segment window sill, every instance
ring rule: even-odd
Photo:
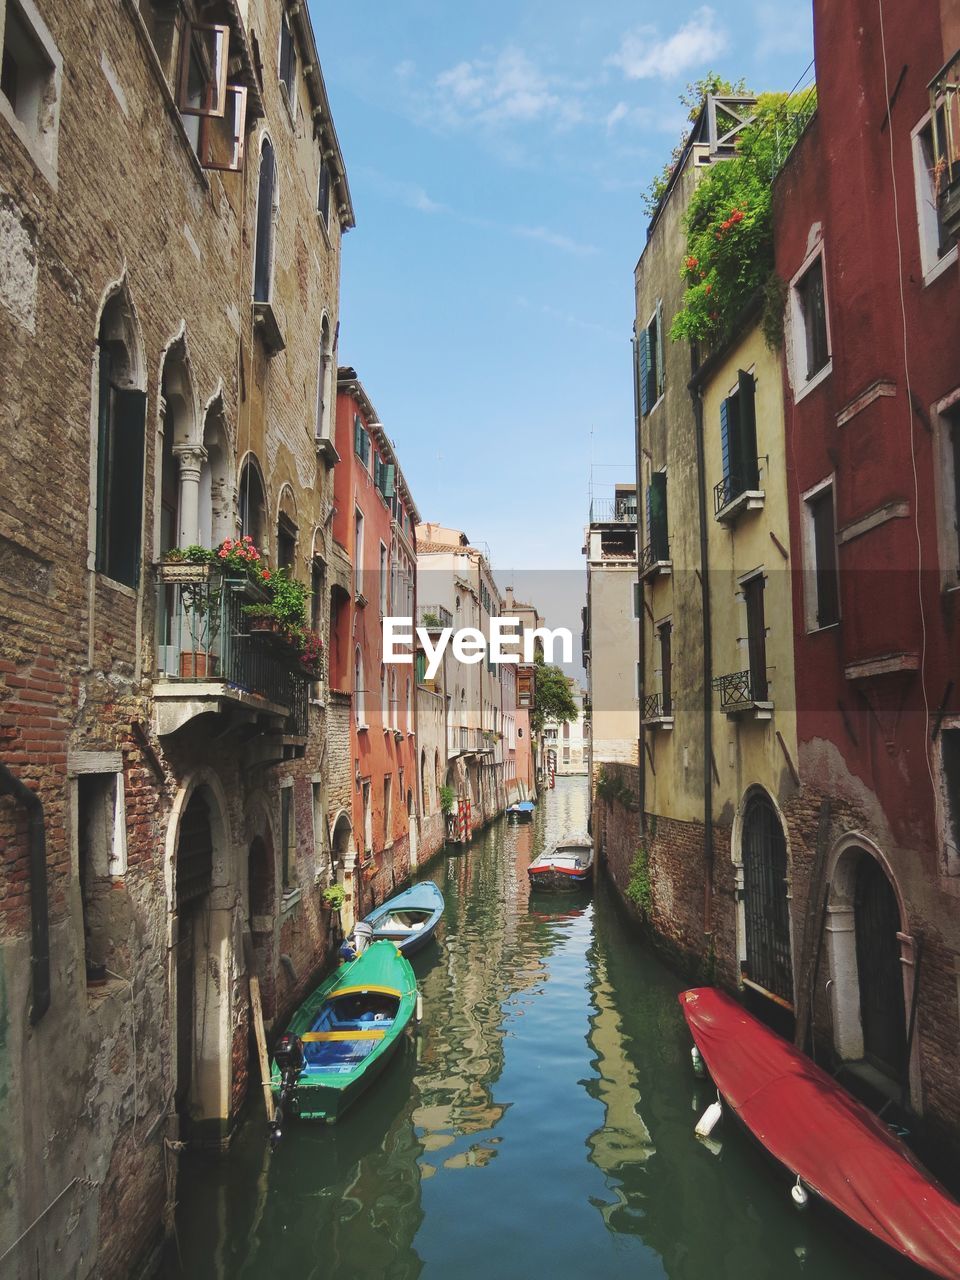
[[[958,256],[958,248],[955,244],[932,268],[923,274],[923,286],[926,288],[947,272],[951,266],[956,264]]]
[[[652,581],[659,577],[669,577],[672,571],[672,560],[667,559],[665,560],[655,560],[648,566],[642,570],[639,576],[641,581]],[[639,615],[634,614],[634,619],[639,621]]]
[[[315,437],[315,446],[317,456],[325,461],[331,466],[335,466],[340,460],[340,456],[335,447],[332,439],[325,437]]]
[[[294,104],[290,102],[290,94],[284,81],[278,77],[278,88],[280,96],[286,110],[294,136],[296,136],[296,126],[297,122]]]
[[[715,519],[718,523],[730,525],[734,525],[745,512],[762,510],[765,502],[765,490],[745,490],[729,501],[716,512]]]
[[[328,250],[332,250],[332,244],[328,225],[319,209],[316,212],[318,223],[320,226],[325,243]]]
[[[834,622],[820,626],[807,627],[806,635],[811,636],[817,635],[839,629],[840,621],[838,620]]]
[[[773,716],[774,703],[770,701],[752,701],[721,708],[728,719],[737,719],[761,721],[770,721]]]
[[[642,725],[646,728],[658,730],[672,730],[674,726],[674,718],[672,714],[668,716],[656,716],[645,719],[641,721]],[[568,760],[563,763],[570,763]]]
[[[369,731],[369,725],[365,723],[358,723],[356,727],[358,732],[365,732]]]
[[[280,914],[281,920],[292,912],[293,909],[300,903],[302,896],[302,890],[298,887],[283,891],[281,896],[280,907]]]
[[[107,587],[119,594],[134,600],[138,598],[139,593],[137,589],[110,577],[109,575],[102,571],[96,571],[98,581]]]
[[[661,393],[655,401],[648,408],[644,417],[649,418],[663,402],[665,397],[664,393],[662,390]]]
[[[794,393],[794,403],[799,403],[808,394],[823,382],[832,372],[832,356],[827,362],[811,379],[804,381],[798,385]]]
[[[280,326],[278,317],[271,302],[254,300],[252,304],[253,312],[254,329],[259,335],[269,355],[276,355],[285,349],[285,341]]]

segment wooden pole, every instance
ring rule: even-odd
[[[259,980],[256,976],[250,976],[249,982],[251,1009],[258,1052],[267,1121],[272,1124],[275,1117],[274,1103],[270,1085],[270,1072],[263,1019]]]

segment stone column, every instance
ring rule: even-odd
[[[199,487],[202,467],[207,455],[206,451],[201,445],[174,445],[173,452],[179,461],[180,475],[178,545],[182,547],[196,544],[199,536]]]

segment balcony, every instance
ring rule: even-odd
[[[762,510],[765,499],[765,492],[759,488],[747,488],[742,478],[731,475],[723,478],[714,488],[714,497],[715,517],[718,522],[733,525],[745,511]]]
[[[589,524],[606,523],[626,523],[635,525],[637,521],[637,508],[635,496],[625,499],[617,499],[595,500],[591,502]]]
[[[639,560],[639,574],[641,581],[653,580],[662,575],[670,575],[672,568],[668,543],[655,544],[651,542],[642,548]]]
[[[955,241],[960,235],[960,50],[958,50],[929,84],[931,119],[942,123],[942,127],[931,129],[934,162],[933,169],[938,215],[945,235]]]
[[[765,673],[761,676],[748,670],[715,677],[713,681],[713,688],[720,693],[721,710],[730,717],[741,717],[759,720],[771,720],[773,711],[773,703],[769,698],[769,689]]]
[[[641,709],[641,721],[644,726],[652,728],[672,729],[674,724],[672,697],[659,693],[654,693],[643,698]]]
[[[429,630],[437,630],[447,627],[453,627],[453,614],[443,606],[432,604],[430,605],[419,605],[417,611],[417,625]]]
[[[267,635],[252,633],[243,605],[263,603],[266,598],[250,581],[224,578],[212,567],[176,564],[158,566],[156,655],[157,677],[153,691],[157,732],[160,737],[174,733],[197,716],[209,713],[231,714],[240,722],[257,723],[284,736],[303,739],[307,732],[308,692],[311,678],[288,651],[280,650]],[[189,580],[170,581],[171,576]]]

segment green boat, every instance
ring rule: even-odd
[[[277,1139],[284,1114],[292,1114],[302,1119],[334,1122],[379,1075],[400,1043],[404,1031],[417,1009],[418,991],[412,967],[391,941],[375,941],[352,962],[341,965],[298,1009],[275,1051],[270,1086],[278,1107]]]

